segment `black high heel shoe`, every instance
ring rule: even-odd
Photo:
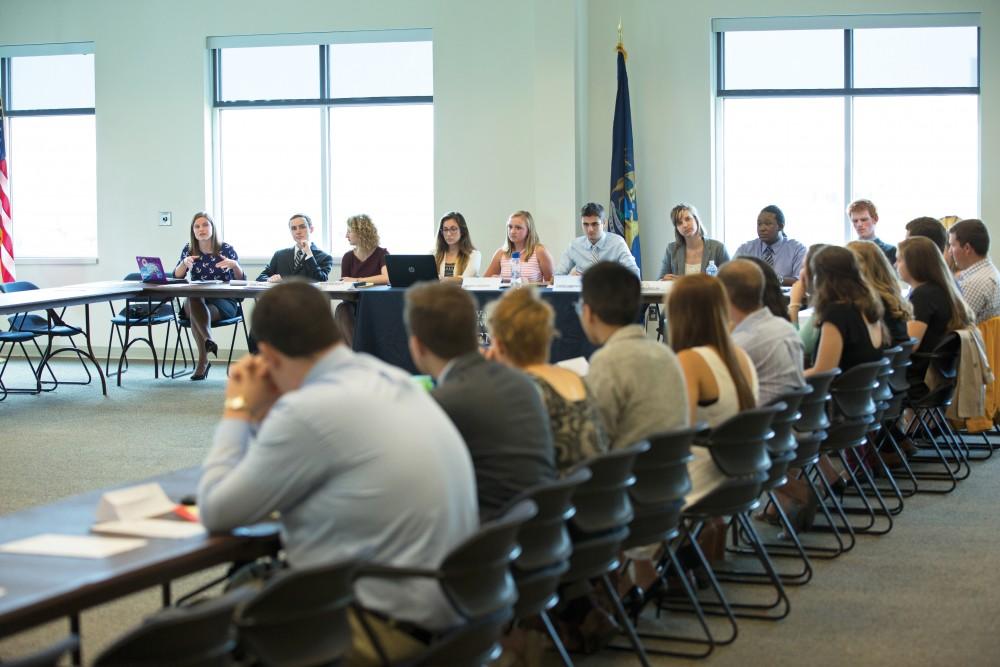
[[[190,381],[200,381],[205,380],[208,376],[209,372],[211,368],[211,363],[209,362],[202,373],[195,373],[190,376]]]
[[[214,355],[212,356],[218,357],[218,346],[214,340],[209,339],[205,341],[206,351]]]

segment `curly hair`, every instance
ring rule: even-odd
[[[523,287],[509,290],[497,301],[490,303],[487,307],[487,324],[490,336],[503,344],[508,358],[518,367],[547,362],[549,358],[551,342],[555,332],[554,322],[555,318],[554,311],[551,305],[541,299],[535,287]]]
[[[347,225],[348,229],[354,231],[357,237],[357,247],[364,252],[371,252],[380,246],[380,238],[377,229],[368,215],[364,214],[358,214],[348,218]]]

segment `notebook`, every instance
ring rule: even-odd
[[[157,257],[137,256],[136,259],[142,282],[153,284],[168,284],[188,282],[185,279],[172,276],[168,276],[163,267],[161,260]]]
[[[438,275],[434,255],[386,255],[385,259],[389,280],[391,286],[405,288],[422,281],[438,281]]]

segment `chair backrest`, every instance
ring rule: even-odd
[[[591,470],[591,478],[577,487],[572,499],[577,511],[570,521],[571,531],[589,534],[611,531],[627,525],[634,515],[627,490],[636,482],[632,471],[637,457],[648,450],[650,445],[644,441],[621,449],[614,450],[587,460],[584,464]]]
[[[520,494],[512,505],[525,499],[533,501],[537,507],[537,514],[521,526],[517,536],[521,551],[511,568],[518,592],[515,613],[518,618],[532,617],[553,606],[558,600],[557,590],[561,577],[569,567],[569,559],[572,553],[572,544],[566,522],[576,512],[570,498],[580,484],[590,479],[591,474],[588,468],[581,466],[565,477],[538,485]]]
[[[806,378],[808,385],[812,388],[812,392],[803,398],[799,405],[800,418],[793,428],[800,433],[805,433],[824,430],[829,426],[828,403],[831,399],[830,386],[835,378],[840,374],[840,370],[835,368],[828,371],[817,373]]]
[[[953,379],[957,376],[957,367],[959,363],[961,340],[957,332],[949,330],[930,353],[930,364],[942,378]]]
[[[685,497],[692,487],[686,466],[692,458],[691,445],[697,433],[705,429],[704,425],[653,435],[648,438],[649,450],[637,456],[633,469],[636,482],[628,491],[635,515],[629,526],[629,534],[622,546],[626,548],[662,542],[676,534]]]
[[[775,405],[782,402],[786,407],[774,416],[770,425],[775,435],[767,442],[768,451],[772,458],[790,455],[797,446],[793,432],[793,428],[801,417],[800,406],[803,400],[813,392],[813,387],[807,384],[784,393],[774,401]]]
[[[33,654],[19,658],[0,662],[5,667],[58,667],[63,656],[79,646],[79,640],[74,634],[54,644]]]
[[[353,577],[358,564],[353,559],[317,566],[284,570],[272,579],[237,611],[235,619],[241,649],[257,663],[267,665],[327,665],[346,655],[351,645],[351,632],[347,610],[353,599]]]
[[[774,435],[771,425],[773,418],[788,407],[783,402],[777,402],[758,408],[741,411],[720,424],[709,435],[707,445],[715,465],[729,477],[751,476],[755,477],[765,473],[771,464],[767,449],[767,443]]]
[[[881,367],[877,375],[878,386],[875,391],[874,396],[874,400],[882,402],[890,400],[892,396],[891,378],[894,374],[896,356],[902,352],[902,347],[898,345],[883,350],[883,358],[889,362],[885,366]]]
[[[833,407],[834,419],[852,419],[864,417],[869,417],[874,414],[876,407],[873,397],[874,392],[878,386],[878,375],[889,362],[886,358],[875,361],[859,364],[844,372],[831,383],[830,392],[833,399]]]
[[[13,293],[34,290],[38,290],[38,286],[28,281],[12,281],[14,282],[0,283],[0,293]]]
[[[890,379],[890,385],[894,393],[903,393],[909,388],[910,384],[907,378],[907,368],[913,364],[911,358],[916,339],[910,338],[909,340],[898,344],[900,350],[893,359],[892,363],[893,373]]]
[[[249,591],[237,590],[231,593],[191,607],[170,608],[148,617],[145,622],[116,641],[99,655],[93,663],[95,667],[222,667],[229,664],[229,656],[235,646],[231,622],[235,607],[248,596]]]
[[[458,613],[468,620],[488,616],[513,605],[518,594],[510,571],[510,563],[521,554],[516,537],[523,524],[536,516],[538,508],[532,500],[522,500],[497,519],[481,526],[478,532],[452,550],[442,563],[440,584],[445,595]]]

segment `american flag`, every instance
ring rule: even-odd
[[[11,232],[12,226],[11,217],[10,190],[6,158],[5,131],[5,119],[3,111],[3,103],[0,99],[0,283],[14,282],[15,278],[13,243]]]

